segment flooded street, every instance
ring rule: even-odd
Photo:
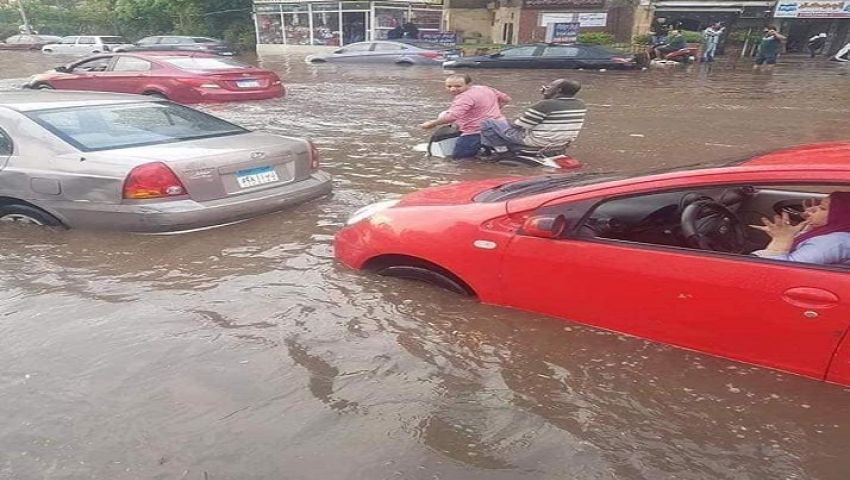
[[[314,139],[322,155],[322,168],[334,175],[334,193],[329,197],[237,225],[183,235],[149,236],[80,231],[57,232],[18,226],[0,226],[0,479],[96,479],[555,480],[720,479],[843,480],[850,478],[850,389],[749,366],[537,315],[481,304],[429,286],[351,271],[333,262],[332,237],[353,211],[366,204],[429,186],[494,176],[545,172],[427,158],[411,149],[427,137],[416,125],[435,116],[449,104],[439,67],[385,68],[308,64],[296,57],[245,58],[277,71],[289,91],[284,100],[206,105],[202,109],[251,128]],[[639,172],[678,165],[717,164],[791,144],[850,139],[850,65],[788,57],[773,73],[751,72],[749,61],[723,59],[715,65],[639,72],[469,71],[475,81],[496,87],[514,97],[505,114],[513,118],[538,97],[538,87],[560,76],[579,80],[589,111],[586,125],[571,153],[591,170]],[[4,51],[0,55],[0,89],[15,89],[29,76],[71,59]]]

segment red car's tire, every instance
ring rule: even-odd
[[[38,83],[31,88],[35,89],[44,90],[54,89],[54,87],[49,84],[45,83]]]
[[[384,276],[390,276],[429,283],[461,295],[470,296],[474,296],[469,288],[450,276],[436,271],[425,266],[411,265],[395,265],[382,268],[376,272]]]

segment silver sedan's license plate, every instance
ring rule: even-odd
[[[238,183],[241,188],[248,188],[257,186],[278,181],[279,179],[276,171],[271,167],[259,167],[255,168],[242,170],[236,172],[236,178]]]
[[[259,81],[257,80],[239,80],[236,82],[238,87],[243,88],[252,88],[259,87],[260,85]]]

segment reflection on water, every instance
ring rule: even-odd
[[[532,171],[429,159],[411,149],[426,136],[415,126],[446,108],[440,69],[308,65],[295,56],[259,59],[282,76],[289,92],[285,99],[241,104],[204,105],[203,109],[250,127],[314,139],[336,184],[333,196],[226,228],[176,236],[143,236],[81,231],[55,232],[16,226],[0,227],[0,306],[0,465],[0,478],[481,479],[847,479],[850,467],[843,449],[850,439],[846,418],[849,390],[529,314],[485,306],[426,286],[352,272],[333,263],[330,240],[347,215],[364,204],[430,185]],[[475,79],[513,95],[509,117],[537,98],[537,87],[559,75],[580,80],[591,112],[573,154],[591,170],[638,171],[697,163],[711,164],[794,143],[847,139],[848,67],[788,57],[772,74],[751,72],[747,61],[643,72],[472,71]],[[17,88],[30,75],[71,59],[2,51],[0,89]]]

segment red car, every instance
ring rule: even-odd
[[[93,56],[55,69],[49,72],[32,77],[23,88],[87,90],[153,95],[181,103],[191,103],[219,101],[255,100],[281,97],[286,93],[280,79],[274,72],[244,64],[232,59],[206,54],[174,52],[147,52],[143,53],[116,53]]]
[[[593,173],[581,173],[474,181],[422,190],[392,201],[371,205],[358,211],[335,237],[335,257],[346,265],[387,275],[427,281],[482,301],[550,315],[690,349],[850,386],[850,265],[819,265],[773,260],[748,254],[765,246],[769,238],[759,230],[746,227],[779,212],[802,213],[804,199],[818,199],[833,191],[850,191],[850,142],[797,147],[757,157],[730,167],[681,171],[631,178]]]

